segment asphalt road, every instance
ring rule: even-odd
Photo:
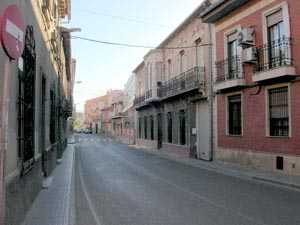
[[[114,143],[109,139],[101,138],[91,135],[77,135],[75,181],[76,187],[76,217],[77,225],[257,225],[300,225],[300,192],[284,189],[278,187],[228,176],[203,169],[189,166],[153,155],[137,149],[132,149],[124,145]]]

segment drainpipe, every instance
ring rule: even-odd
[[[211,153],[210,159],[211,161],[214,160],[214,116],[213,109],[214,111],[213,104],[213,97],[214,99],[213,92],[213,58],[212,60],[213,55],[213,51],[212,34],[212,25],[210,24],[208,24],[209,30],[209,48],[208,52],[209,56],[208,58],[209,70],[210,83],[209,86],[209,99],[210,117],[210,147],[211,149],[210,153]]]

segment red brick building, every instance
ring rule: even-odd
[[[276,171],[282,171],[289,174],[300,174],[300,84],[299,80],[300,70],[300,0],[219,0],[201,15],[203,21],[214,24],[213,41],[215,48],[215,78],[214,89],[216,93],[215,110],[216,132],[215,158],[257,168]]]

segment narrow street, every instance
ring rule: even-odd
[[[137,149],[133,149],[121,144],[114,143],[111,139],[88,135],[76,135],[76,142],[75,168],[76,217],[77,225],[150,225],[154,224],[161,225],[177,224],[198,225],[254,225],[258,224],[275,225],[295,225],[300,224],[300,196],[299,192],[283,189],[277,187],[235,178],[161,158]]]

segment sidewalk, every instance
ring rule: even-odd
[[[72,180],[74,163],[74,145],[69,145],[66,150],[64,154],[62,163],[57,166],[53,172],[53,180],[51,186],[47,189],[43,189],[39,194],[34,202],[32,207],[28,213],[22,225],[74,225],[74,211],[72,207],[74,199],[73,194]]]
[[[148,153],[157,155],[157,156],[171,160],[188,165],[224,174],[230,176],[239,177],[237,178],[252,180],[252,181],[261,182],[278,186],[285,188],[294,189],[292,190],[300,191],[300,176],[290,176],[278,173],[246,168],[235,164],[218,161],[214,161],[210,162],[179,156],[168,152],[148,149],[144,148],[140,148],[140,146],[128,146],[133,148],[140,149]]]

